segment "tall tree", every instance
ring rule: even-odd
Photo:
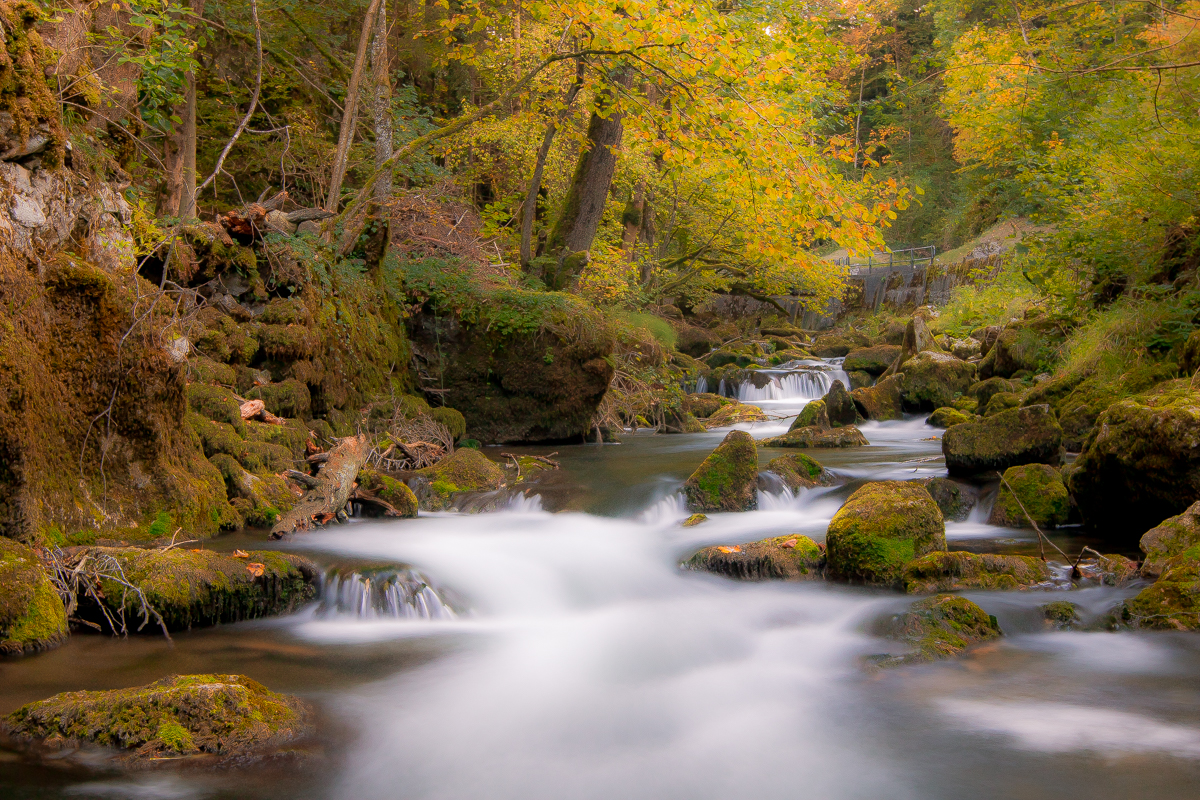
[[[372,0],[364,18],[356,56],[344,102],[342,119],[325,208],[330,211],[337,211],[349,158],[349,154],[357,122],[359,91],[370,42],[374,28],[374,22],[382,0]]]

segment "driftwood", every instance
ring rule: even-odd
[[[290,511],[283,515],[271,529],[271,538],[278,539],[296,531],[308,530],[319,524],[325,524],[342,512],[356,487],[356,478],[370,451],[365,435],[342,438],[330,452],[319,472],[313,479],[317,485],[309,489]]]
[[[240,406],[240,415],[243,420],[257,420],[272,424],[281,425],[285,424],[285,420],[272,414],[265,409],[265,403],[261,400],[251,400],[244,403]]]

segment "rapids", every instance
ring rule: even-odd
[[[173,645],[152,636],[118,640],[78,634],[57,651],[0,664],[0,714],[59,691],[138,685],[174,672],[238,672],[313,701],[325,716],[324,756],[309,768],[268,765],[225,774],[166,772],[110,777],[32,766],[0,754],[0,798],[287,798],[455,800],[874,798],[1193,798],[1200,783],[1200,637],[1177,634],[1055,632],[1044,628],[1037,605],[1069,596],[1063,591],[967,594],[1000,621],[1006,637],[961,659],[871,674],[861,659],[896,647],[871,635],[871,620],[904,609],[910,597],[821,583],[739,583],[679,569],[678,561],[699,547],[801,531],[820,540],[839,504],[864,480],[944,476],[937,431],[914,419],[862,425],[870,446],[814,454],[849,483],[832,489],[763,492],[756,512],[711,515],[710,522],[686,530],[677,488],[725,432],[670,436],[630,435],[623,444],[556,446],[563,469],[503,511],[484,514],[423,514],[416,521],[364,521],[299,537],[286,545],[328,566],[321,600],[295,616],[179,634]],[[1033,532],[988,527],[983,505],[972,519],[947,525],[951,548],[1036,554]],[[1068,594],[1088,619],[1099,619],[1136,589],[1086,588]],[[776,413],[795,415],[813,390],[798,380],[796,394],[755,400]],[[1068,528],[1053,537],[1069,553],[1089,540]],[[786,429],[787,419],[746,427],[758,438]],[[246,538],[229,538],[211,547],[246,546]]]

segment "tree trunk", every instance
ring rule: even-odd
[[[392,96],[388,42],[388,29],[386,0],[380,0],[371,52],[373,95],[372,109],[375,140],[375,168],[380,168],[393,154],[393,135],[391,105]],[[375,201],[381,208],[385,207],[392,191],[392,179],[389,173],[379,179],[374,188]]]
[[[182,183],[179,216],[184,219],[192,219],[197,217],[197,162],[197,96],[196,75],[191,71],[187,76],[185,108],[183,118],[182,141]],[[203,19],[206,0],[191,0],[190,6],[198,21]]]
[[[342,184],[345,176],[350,148],[353,140],[357,119],[359,89],[375,18],[382,0],[373,0],[367,10],[359,40],[358,48],[343,108],[343,115],[325,208],[336,213],[339,203]]]
[[[278,539],[293,532],[307,530],[326,523],[343,511],[355,487],[357,476],[370,453],[366,435],[343,438],[333,449],[313,480],[313,485],[291,510],[282,516],[271,529],[271,538]]]
[[[182,174],[183,170],[183,131],[177,128],[165,137],[163,147],[164,176],[159,186],[159,195],[156,209],[158,216],[174,217],[179,215],[183,188]]]
[[[643,216],[645,209],[645,180],[639,180],[636,185],[622,215],[622,220],[624,228],[622,238],[622,248],[627,258],[632,259],[636,245],[643,227]]]

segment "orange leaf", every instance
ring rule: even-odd
[[[788,548],[795,548],[798,543],[798,538],[791,538],[782,543],[781,547]]]
[[[248,552],[240,549],[236,549],[233,553],[233,557],[238,558],[248,558],[249,556]]]
[[[717,546],[718,551],[725,553],[737,553],[741,552],[741,546]]]
[[[246,565],[248,572],[255,577],[260,577],[264,574],[265,566],[263,563],[253,563],[253,562]]]

